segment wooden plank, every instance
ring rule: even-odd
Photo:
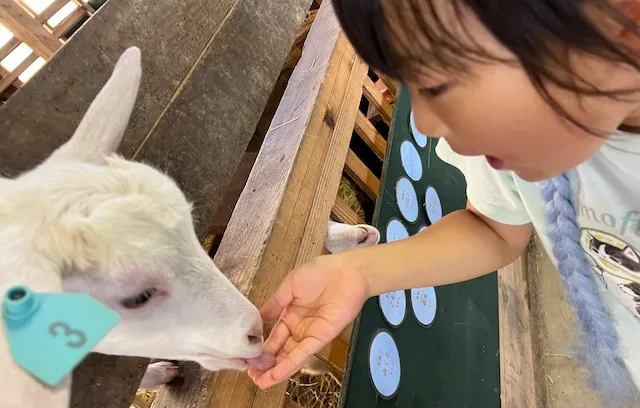
[[[382,73],[377,70],[373,70],[378,77],[386,86],[390,93],[395,97],[398,91],[397,82],[386,75]]]
[[[336,200],[332,208],[331,213],[331,217],[334,221],[347,224],[353,225],[364,224],[364,220],[347,204],[346,204],[342,198],[336,196]]]
[[[357,156],[351,149],[349,149],[345,163],[345,171],[367,195],[375,201],[377,198],[380,185],[380,181],[362,161]]]
[[[363,92],[366,98],[367,98],[380,114],[385,122],[390,125],[391,119],[393,115],[393,109],[391,105],[385,99],[383,95],[372,80],[367,76],[364,81],[363,86]]]
[[[0,173],[13,176],[38,164],[71,135],[90,103],[111,73],[114,63],[124,48],[134,44],[142,50],[143,74],[139,98],[119,152],[125,157],[142,160],[157,166],[171,175],[195,206],[196,231],[202,241],[249,141],[296,33],[309,8],[310,0],[293,0],[286,2],[271,0],[159,0],[152,2],[133,0],[107,1],[101,8],[48,63],[43,73],[31,79],[0,108]],[[82,401],[99,399],[91,408],[124,408],[113,402],[116,395],[133,397],[141,369],[136,366],[125,367],[128,358],[101,355],[104,365],[122,361],[123,371],[115,375],[100,369],[100,364],[81,364],[74,372],[74,405],[86,407]],[[75,387],[75,381],[87,377],[100,386],[98,396],[89,388]]]
[[[20,44],[20,40],[19,40],[15,37],[13,37],[6,43],[1,47],[0,48],[0,61],[1,61],[8,55]]]
[[[85,17],[86,13],[85,9],[78,7],[68,16],[56,26],[53,30],[53,34],[56,38],[60,38],[65,36],[67,32]]]
[[[374,105],[370,103],[367,108],[367,112],[366,116],[369,121],[373,124],[376,124],[382,121],[382,117]]]
[[[231,182],[220,207],[212,222],[210,233],[216,235],[223,235],[230,219],[237,202],[244,188],[257,157],[257,152],[247,152],[241,160]]]
[[[326,224],[337,191],[361,93],[361,82],[366,72],[366,65],[359,60],[345,36],[341,33],[330,2],[324,2],[308,37],[302,57],[293,73],[245,188],[238,202],[215,259],[216,263],[239,289],[259,306],[276,290],[283,277],[294,267],[320,253],[323,246]],[[260,393],[245,373],[223,372],[215,374],[191,372],[182,386],[164,388],[159,395],[155,408],[183,407],[280,407],[284,404],[286,383]]]
[[[387,142],[366,117],[365,115],[359,112],[356,119],[354,130],[360,137],[382,161],[384,158],[386,151]]]
[[[71,0],[54,0],[48,7],[36,16],[37,21],[44,24],[59,11],[63,7]]]
[[[12,71],[5,76],[0,80],[0,93],[1,93],[18,79],[18,76],[23,72],[34,62],[38,59],[38,55],[32,53]]]
[[[534,335],[532,329],[525,256],[524,254],[511,264],[498,271],[499,311],[500,345],[500,375],[502,408],[537,408],[536,381],[534,370],[535,365],[532,341]]]
[[[338,337],[331,342],[318,353],[317,352],[316,357],[327,364],[333,371],[338,373],[340,376],[344,373],[348,356],[349,346],[345,341]]]
[[[21,4],[14,0],[0,0],[0,21],[20,40],[25,43],[35,51],[38,55],[48,59],[60,48],[61,43],[38,22]]]
[[[314,21],[317,14],[317,9],[309,11],[305,20],[300,28],[295,41],[282,69],[284,71],[291,69],[293,69],[301,57],[303,44]]]
[[[82,0],[71,0],[74,2],[86,11],[86,13],[90,16],[94,14],[95,12],[94,8],[86,2]]]

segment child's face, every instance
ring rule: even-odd
[[[460,76],[453,74],[436,77],[430,76],[418,77],[408,84],[418,129],[424,134],[445,138],[453,150],[463,155],[484,155],[495,168],[512,170],[525,180],[538,181],[555,176],[585,161],[600,148],[606,139],[585,132],[561,118],[543,99],[533,86],[519,64],[471,64],[469,70],[470,75]],[[571,116],[587,127],[611,133],[623,122],[636,126],[640,124],[640,103],[624,103],[603,97],[578,97],[573,93],[549,85],[549,92]],[[578,55],[572,57],[574,69],[594,84],[606,89],[639,85],[640,75],[632,69]],[[512,54],[498,43],[476,19],[466,27],[481,45],[499,56],[513,58]],[[434,88],[446,85],[446,89],[433,97]]]

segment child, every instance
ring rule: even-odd
[[[265,320],[280,318],[265,346],[278,354],[277,366],[263,374],[251,369],[249,374],[261,388],[269,387],[295,373],[304,360],[327,344],[357,315],[366,298],[394,290],[450,284],[478,277],[509,264],[522,253],[534,229],[540,236],[564,281],[569,302],[575,308],[584,333],[585,359],[606,402],[634,401],[640,379],[640,150],[640,65],[636,56],[639,46],[637,21],[640,1],[584,0],[332,0],[333,6],[346,34],[362,58],[374,68],[401,80],[410,92],[416,128],[422,133],[439,138],[437,155],[466,174],[468,208],[449,214],[421,233],[404,240],[317,258],[292,272],[262,309]]]

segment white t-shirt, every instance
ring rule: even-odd
[[[591,158],[576,169],[572,184],[578,187],[576,194],[579,204],[578,219],[581,231],[581,244],[593,266],[594,276],[598,284],[605,307],[614,319],[624,360],[636,384],[640,389],[640,250],[640,151],[640,136],[617,131],[604,146]],[[555,262],[551,249],[551,243],[546,233],[548,224],[544,211],[545,203],[541,195],[539,183],[526,182],[511,171],[498,171],[492,168],[482,156],[466,157],[455,154],[444,139],[440,139],[436,148],[437,155],[444,161],[458,168],[466,176],[468,201],[480,212],[493,220],[506,224],[519,225],[531,222],[539,235],[551,259]]]

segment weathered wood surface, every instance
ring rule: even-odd
[[[342,338],[338,337],[316,354],[316,357],[328,365],[332,371],[336,374],[339,379],[342,379],[346,366],[349,350],[349,346]]]
[[[3,22],[12,33],[20,40],[26,43],[37,55],[48,58],[52,56],[62,45],[62,44],[54,35],[50,33],[35,19],[32,16],[22,4],[13,0],[0,0],[0,22]]]
[[[335,221],[347,224],[353,225],[364,224],[365,221],[341,198],[337,197],[331,212],[331,218]]]
[[[355,52],[341,32],[330,2],[324,2],[309,33],[301,59],[294,71],[265,139],[251,174],[236,206],[215,259],[218,265],[244,294],[259,306],[272,295],[283,278],[296,266],[321,253],[323,246],[327,220],[335,199],[356,116],[367,66],[355,56]],[[166,386],[156,399],[155,408],[188,407],[231,407],[280,408],[284,405],[286,383],[261,393],[244,373],[226,372],[214,374],[191,369],[186,373],[184,384]]]
[[[364,192],[373,200],[377,200],[379,188],[380,188],[380,181],[373,173],[352,150],[349,150],[345,163],[345,171]]]
[[[380,160],[383,160],[386,152],[387,142],[368,119],[365,115],[359,112],[356,120],[355,129],[356,132],[360,137],[372,150]]]
[[[535,359],[534,348],[534,328],[531,312],[526,255],[525,253],[514,262],[498,271],[499,312],[500,340],[500,375],[502,408],[539,408],[536,385],[535,366],[540,363]]]
[[[133,0],[109,0],[47,64],[0,109],[0,172],[4,175],[15,175],[36,165],[70,137],[90,103],[109,76],[118,57],[126,47],[136,45],[142,50],[143,74],[138,100],[120,151],[124,156],[149,162],[168,172],[196,205],[197,233],[203,238],[250,139],[299,27],[312,0],[292,0],[284,2],[272,0],[160,0],[152,2]],[[91,408],[120,408],[116,396],[131,400],[141,374],[140,361],[106,356],[97,356],[81,365],[74,373],[73,404],[77,407],[86,407],[85,401],[92,400]],[[100,398],[82,385],[86,379],[100,386]],[[120,383],[115,382],[104,369],[104,365],[113,366]]]

